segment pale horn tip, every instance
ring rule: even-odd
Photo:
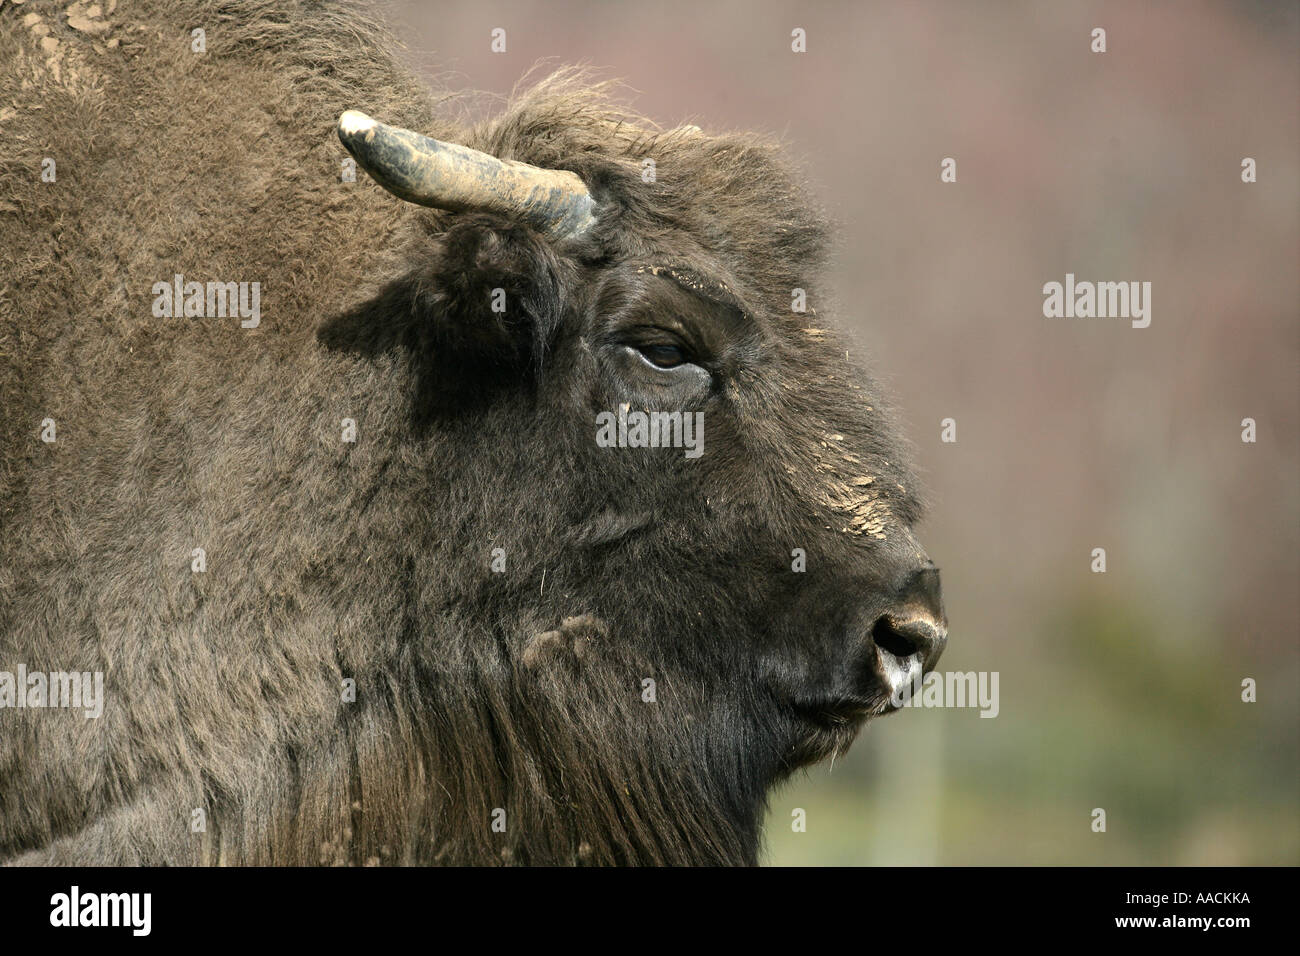
[[[337,124],[338,133],[341,139],[345,140],[360,136],[372,130],[378,125],[377,121],[364,113],[356,110],[347,110],[339,116]]]

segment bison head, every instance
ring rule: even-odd
[[[321,333],[326,344],[401,351],[413,369],[411,441],[428,455],[427,526],[411,530],[438,557],[419,584],[418,680],[429,709],[435,773],[446,792],[515,814],[506,842],[453,828],[448,860],[499,852],[518,860],[683,861],[753,860],[766,789],[796,768],[846,747],[865,719],[889,712],[942,651],[947,633],[936,568],[911,533],[921,511],[915,481],[884,401],[825,320],[817,274],[824,256],[826,225],[772,145],[749,135],[707,135],[692,126],[659,133],[609,112],[599,99],[559,83],[542,86],[453,145],[345,112],[337,130],[343,144],[380,185],[413,204],[396,274],[358,310]]]

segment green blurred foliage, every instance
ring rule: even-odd
[[[1297,812],[1295,672],[1246,673],[1210,634],[1186,634],[1160,640],[1158,623],[1134,601],[1090,599],[1068,603],[1041,641],[1044,656],[1029,667],[1001,674],[999,716],[983,720],[975,710],[908,710],[869,727],[847,766],[814,769],[774,795],[768,823],[769,862],[779,865],[870,863],[1172,865],[1290,864],[1300,863],[1300,816]],[[807,810],[808,832],[791,832],[790,807]],[[1257,679],[1258,702],[1241,701],[1242,678]],[[1098,807],[1106,809],[1107,832],[1093,833],[1091,812]],[[916,845],[887,839],[896,830],[913,833]],[[938,791],[929,795],[908,782],[918,776]],[[937,758],[937,772],[920,773],[920,762]],[[882,735],[900,738],[885,752]]]

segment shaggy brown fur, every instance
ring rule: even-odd
[[[910,532],[918,501],[883,408],[818,316],[789,309],[796,286],[816,304],[825,227],[772,146],[751,135],[655,131],[574,74],[559,74],[515,98],[492,120],[464,126],[392,58],[388,38],[343,3],[123,0],[91,31],[70,28],[58,2],[0,9],[0,668],[104,671],[107,702],[99,720],[68,710],[0,709],[0,858],[33,863],[742,863],[756,861],[765,791],[796,767],[848,744],[860,715],[882,709],[861,661],[862,636],[923,557]],[[512,222],[410,207],[371,183],[342,183],[334,119],[346,107],[497,155],[579,173],[598,200],[599,226],[581,239],[558,246]],[[597,448],[594,415],[622,404],[704,410],[705,455]],[[154,318],[152,285],[179,272],[188,280],[261,281],[262,325],[244,330],[236,318]],[[623,337],[675,322],[697,346],[701,373],[688,381],[629,364]],[[507,315],[487,309],[492,288],[508,290]],[[207,53],[190,52],[191,28],[206,29]],[[658,183],[641,182],[643,157],[657,159]],[[791,573],[791,549],[807,550],[808,572]],[[39,180],[45,156],[57,160],[57,182]],[[342,419],[357,421],[356,443],[341,442]],[[207,571],[190,571],[195,547],[206,550]],[[43,420],[55,420],[57,441],[39,440]],[[341,699],[344,679],[356,680],[356,702]]]

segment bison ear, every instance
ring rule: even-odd
[[[427,385],[437,381],[453,392],[469,383],[480,391],[490,391],[499,378],[516,381],[530,367],[539,368],[564,315],[560,263],[545,239],[526,226],[513,225],[483,214],[458,215],[450,229],[431,231],[402,252],[409,264],[406,272],[384,284],[374,295],[325,321],[317,331],[318,341],[326,348],[375,358],[401,348],[410,352],[427,375]]]
[[[539,363],[562,319],[561,263],[546,240],[530,227],[507,223],[496,217],[478,215],[459,218],[440,238],[438,253],[421,273],[414,309],[433,347],[502,364]]]

